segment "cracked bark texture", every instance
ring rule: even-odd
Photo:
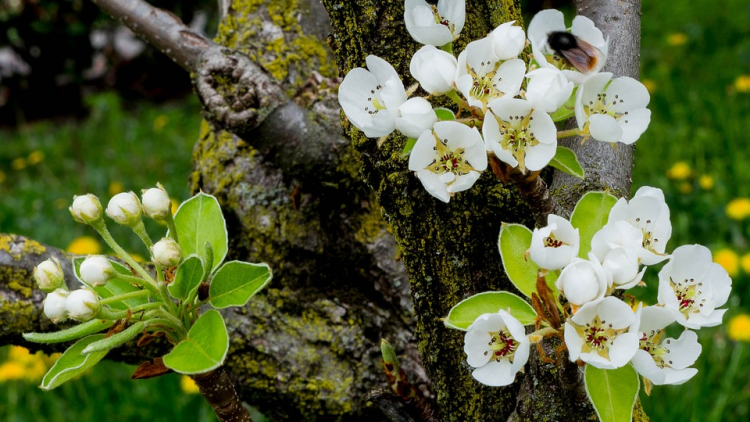
[[[366,393],[386,387],[379,351],[380,338],[386,338],[401,355],[401,364],[419,391],[436,399],[438,421],[587,420],[595,418],[590,406],[580,402],[580,379],[533,355],[525,375],[520,374],[512,386],[491,389],[474,381],[464,356],[462,332],[446,329],[440,321],[459,300],[486,290],[514,290],[504,276],[496,244],[501,222],[516,222],[532,226],[535,218],[515,189],[506,187],[487,171],[472,189],[443,204],[427,194],[400,154],[406,139],[394,134],[381,147],[343,120],[345,136],[341,136],[340,111],[335,94],[338,79],[372,53],[391,62],[408,85],[414,83],[408,72],[409,58],[420,46],[408,36],[403,23],[403,0],[222,0],[223,17],[211,56],[201,54],[192,77],[200,78],[201,64],[213,59],[201,97],[208,110],[195,149],[191,188],[215,195],[225,208],[233,258],[268,262],[274,270],[274,281],[245,308],[223,312],[232,338],[226,368],[242,398],[276,420],[383,420],[383,414],[367,401]],[[3,237],[0,243],[0,317],[12,323],[0,329],[0,344],[21,343],[20,332],[52,329],[40,314],[41,293],[31,288],[31,268],[53,251],[29,240]],[[614,154],[610,146],[589,142],[577,151],[589,176],[583,184],[555,175],[551,183],[556,202],[569,211],[586,190],[608,187],[623,195],[629,191],[632,151],[621,146]],[[618,75],[637,70],[637,33],[640,3],[609,0],[590,5],[581,1],[580,12],[592,18],[612,40],[608,68]],[[481,38],[501,22],[521,20],[518,0],[467,0],[467,24],[454,48],[458,54],[470,40]],[[206,90],[220,94],[232,110],[256,109],[258,119],[230,124],[211,110]],[[277,102],[261,108],[241,88],[243,78],[263,77]],[[132,361],[160,355],[160,349],[125,349],[113,358]],[[248,64],[235,73],[229,56]],[[249,65],[258,66],[260,74],[245,75]],[[544,344],[548,355],[556,345]]]

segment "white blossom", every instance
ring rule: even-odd
[[[486,113],[482,129],[487,151],[492,151],[502,161],[520,169],[534,171],[540,170],[546,166],[555,155],[557,146],[556,129],[554,123],[548,114],[541,110],[534,110],[529,102],[521,99],[508,99],[503,98],[492,101],[489,105],[490,110]]]
[[[424,132],[418,139],[412,150],[409,161],[409,169],[416,172],[419,179],[429,193],[447,204],[453,194],[470,188],[480,176],[481,171],[485,170],[487,166],[487,158],[480,134],[476,128],[472,128],[454,121],[436,122],[433,130]]]
[[[619,142],[629,145],[637,141],[647,128],[650,122],[651,112],[646,107],[650,100],[649,93],[643,84],[636,80],[628,77],[619,77],[610,82],[613,73],[605,72],[589,77],[579,88],[576,95],[575,113],[577,122],[580,129],[598,141],[607,142]]]
[[[685,245],[675,249],[670,260],[659,273],[658,303],[663,305],[672,312],[677,322],[685,327],[695,329],[720,325],[725,309],[715,309],[727,302],[731,289],[731,279],[724,268],[712,261],[711,252],[705,247],[701,245]]]
[[[54,324],[62,321],[67,318],[68,314],[65,305],[66,298],[70,294],[67,290],[60,288],[48,294],[45,299],[43,305],[43,312]]]
[[[642,376],[650,380],[652,384],[659,385],[671,384],[676,385],[684,383],[697,374],[698,370],[694,368],[689,368],[698,358],[702,350],[702,345],[698,342],[696,333],[688,330],[683,331],[678,339],[670,338],[664,338],[666,327],[675,321],[674,316],[668,309],[657,306],[650,306],[643,309],[641,318],[640,333],[640,346],[632,360],[633,366]]]
[[[99,255],[94,255],[86,258],[81,264],[79,271],[81,279],[87,284],[91,286],[104,286],[116,273],[116,272],[110,261],[106,257]]]
[[[398,115],[398,108],[408,99],[402,82],[394,68],[386,61],[376,56],[371,55],[366,58],[367,69],[359,68],[352,69],[346,76],[339,87],[338,100],[347,117],[353,125],[364,132],[366,136],[373,138],[388,135],[396,128],[395,120]]]
[[[182,257],[182,251],[178,243],[169,238],[162,238],[161,240],[155,243],[151,249],[152,258],[154,263],[162,267],[175,267],[180,264]]]
[[[555,270],[560,269],[571,263],[572,260],[578,255],[580,244],[579,229],[574,229],[569,221],[563,218],[553,214],[549,214],[547,218],[547,226],[543,228],[535,228],[532,235],[531,245],[529,249],[530,259],[540,267],[549,270]]]
[[[602,299],[607,291],[610,283],[610,279],[594,255],[589,253],[589,260],[575,258],[570,264],[563,268],[556,282],[556,286],[558,289],[572,305],[581,306],[596,300]]]
[[[527,35],[532,47],[533,58],[542,68],[551,67],[561,69],[567,80],[579,85],[585,81],[589,76],[598,72],[605,64],[608,53],[609,39],[605,40],[601,32],[590,19],[580,15],[575,17],[570,31],[572,35],[589,44],[597,50],[600,55],[593,70],[584,74],[574,69],[548,45],[548,37],[550,33],[567,30],[562,12],[552,9],[539,11],[532,19],[528,27]]]
[[[562,73],[558,70],[550,68],[539,68],[527,74],[528,82],[525,97],[531,103],[533,108],[542,110],[548,113],[553,113],[567,102],[572,94],[574,88],[574,84],[568,81]]]
[[[519,93],[526,69],[524,62],[518,59],[503,61],[498,58],[494,50],[494,43],[490,36],[468,44],[465,50],[459,54],[456,78],[456,86],[470,105],[484,110],[490,100],[506,96],[511,99]]]
[[[171,200],[168,193],[161,184],[157,183],[157,187],[144,190],[143,189],[141,198],[144,213],[149,217],[157,221],[165,221],[171,213]]]
[[[609,296],[602,299],[584,304],[565,324],[564,335],[565,342],[568,348],[571,361],[581,360],[595,367],[602,369],[615,369],[626,365],[635,354],[639,346],[639,329],[640,312],[636,313],[625,303],[613,296]]]
[[[65,299],[65,307],[69,317],[77,321],[85,322],[94,318],[100,309],[99,299],[96,293],[88,289],[79,289],[71,292]]]
[[[64,288],[65,284],[64,279],[64,274],[59,261],[56,257],[51,257],[36,266],[33,271],[33,277],[40,289],[46,293],[50,293],[60,288]]]
[[[634,249],[616,246],[608,251],[604,256],[602,263],[603,268],[611,275],[613,284],[619,289],[628,289],[638,284],[642,279],[645,272],[645,267],[639,273],[639,261],[637,251]]]
[[[415,53],[410,62],[410,72],[415,79],[419,82],[423,89],[433,95],[441,95],[453,90],[454,88],[453,84],[456,76],[457,60],[453,55],[437,48],[431,45],[425,45]]]
[[[418,43],[440,46],[447,44],[458,38],[465,22],[465,0],[439,0],[436,7],[429,4],[424,0],[405,0],[405,6],[404,19],[407,31]]]
[[[132,226],[136,224],[141,220],[142,208],[139,200],[136,194],[132,192],[124,192],[116,195],[110,199],[105,213],[116,222],[123,225]]]
[[[640,259],[644,250],[642,246],[643,242],[643,234],[639,229],[622,220],[618,220],[613,222],[609,222],[597,232],[593,236],[591,242],[591,250],[600,262],[604,261],[607,254],[612,250],[618,248],[622,248],[629,249],[635,252]]]
[[[523,29],[519,26],[514,25],[515,21],[511,21],[500,25],[493,30],[489,36],[492,40],[494,45],[494,51],[499,60],[507,60],[515,58],[524,50],[526,38]]]
[[[642,264],[651,265],[661,262],[668,257],[665,253],[665,248],[671,236],[672,228],[670,220],[670,211],[661,189],[644,186],[638,190],[630,201],[620,198],[611,210],[609,216],[608,224],[620,220],[626,221],[643,232],[642,246],[644,250],[642,254]]]
[[[467,355],[467,362],[476,369],[472,372],[473,377],[483,384],[491,386],[504,386],[513,383],[516,375],[527,362],[530,348],[530,343],[520,322],[503,309],[496,313],[481,314],[468,328],[465,338],[464,350]]]
[[[98,198],[93,193],[80,196],[75,196],[72,204],[69,210],[71,214],[78,223],[90,224],[99,220],[102,218],[102,207]]]
[[[400,116],[396,118],[396,126],[401,133],[410,138],[417,138],[426,130],[430,130],[438,119],[436,114],[431,105],[427,100],[421,97],[415,97],[408,100],[398,108]]]

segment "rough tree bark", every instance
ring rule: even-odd
[[[596,420],[581,391],[580,370],[573,364],[561,368],[541,361],[534,353],[525,374],[507,388],[490,388],[473,381],[464,357],[462,333],[446,329],[439,320],[460,300],[485,290],[513,290],[504,276],[496,244],[501,222],[518,222],[533,226],[533,214],[515,188],[504,186],[487,171],[473,188],[444,205],[427,194],[399,155],[406,139],[393,135],[380,146],[343,121],[346,138],[340,136],[339,109],[335,96],[337,79],[372,53],[390,61],[409,85],[408,61],[418,46],[405,32],[402,0],[223,0],[223,17],[215,43],[181,34],[178,20],[156,13],[162,27],[176,38],[160,47],[190,71],[207,112],[195,150],[191,188],[216,195],[227,211],[233,255],[244,260],[269,262],[276,275],[269,289],[240,311],[225,313],[232,338],[227,368],[242,397],[276,420],[382,420],[384,414],[365,398],[367,393],[386,386],[379,355],[380,338],[387,338],[402,355],[402,364],[423,395],[434,398],[439,421]],[[31,267],[49,255],[62,253],[27,239],[2,235],[0,245],[0,344],[22,344],[20,332],[53,329],[40,312],[41,293],[31,288]],[[607,188],[622,196],[629,195],[633,148],[589,142],[582,146],[572,142],[589,176],[582,182],[554,173],[547,176],[554,196],[566,213],[586,190]],[[640,0],[579,1],[578,12],[591,17],[611,40],[607,69],[618,75],[637,76],[640,27]],[[457,52],[504,21],[520,19],[520,2],[511,0],[467,0],[467,25],[455,46]],[[160,349],[125,348],[112,357],[132,362],[160,354]],[[152,43],[165,36],[156,25],[156,34],[141,34]],[[171,50],[182,43],[197,56]],[[93,0],[99,4],[112,4],[110,0]]]

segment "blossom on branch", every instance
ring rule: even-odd
[[[504,61],[499,59],[495,52],[494,41],[489,37],[468,43],[465,50],[459,54],[456,79],[456,85],[458,89],[464,96],[469,104],[484,111],[489,101],[502,97],[511,98],[518,94],[527,68],[522,60],[516,59]]]
[[[454,121],[436,122],[433,130],[424,132],[418,139],[411,152],[409,162],[409,169],[415,172],[425,188],[430,194],[444,202],[449,202],[450,198],[454,193],[469,189],[476,181],[480,177],[480,173],[487,168],[487,158],[480,134],[476,128],[472,128]]]
[[[530,343],[520,322],[503,309],[494,314],[490,313],[480,315],[468,328],[465,338],[464,350],[467,355],[467,362],[475,368],[471,375],[482,384],[492,386],[504,386],[513,383],[516,375],[528,361]]]
[[[442,46],[452,42],[459,37],[465,22],[465,0],[439,0],[436,7],[429,4],[424,0],[405,0],[404,19],[407,31],[418,43],[436,46]]]
[[[573,227],[569,221],[563,218],[553,214],[548,214],[547,219],[548,225],[543,228],[535,228],[532,235],[531,245],[529,249],[529,253],[531,260],[541,268],[549,270],[554,270],[561,269],[569,264],[578,255],[580,244],[579,230]]]

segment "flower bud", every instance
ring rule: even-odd
[[[93,193],[80,196],[74,196],[73,204],[69,209],[74,219],[78,222],[86,224],[91,224],[101,219],[102,217],[102,207],[98,198]]]
[[[57,289],[47,295],[43,304],[43,312],[53,323],[57,323],[67,318],[68,312],[65,305],[69,292],[63,289]]]
[[[142,204],[144,213],[149,217],[157,221],[164,221],[171,213],[171,201],[169,195],[161,184],[157,183],[157,187],[148,189],[142,191]]]
[[[424,90],[434,95],[441,95],[453,90],[453,86],[456,74],[457,61],[455,57],[449,53],[438,49],[430,45],[426,45],[416,52],[412,58],[410,64],[410,71],[413,77],[417,80]]]
[[[123,225],[133,226],[141,219],[142,209],[137,196],[132,192],[124,192],[118,194],[111,198],[106,209],[106,214],[116,222]]]
[[[88,256],[81,264],[79,272],[82,280],[86,283],[92,286],[104,286],[110,278],[116,273],[111,263],[106,257],[100,255]]]
[[[584,260],[576,257],[572,262],[563,269],[556,283],[556,287],[566,298],[573,305],[580,306],[592,301],[603,298],[606,292],[608,287],[611,283],[602,267],[593,254],[589,253],[590,260]]]
[[[47,293],[50,293],[59,288],[63,288],[64,284],[64,275],[59,261],[54,256],[36,266],[33,272],[33,276],[37,284],[41,290]]]
[[[96,293],[87,289],[81,289],[70,292],[65,301],[65,308],[69,317],[75,320],[83,322],[90,320],[96,316],[100,309],[99,299]]]
[[[401,116],[396,118],[396,126],[405,136],[417,139],[425,130],[430,130],[437,121],[437,116],[430,103],[422,97],[415,97],[408,100],[398,108]]]
[[[154,263],[162,267],[175,267],[182,261],[182,252],[180,246],[173,240],[169,238],[164,238],[153,245],[151,249],[152,257]]]

